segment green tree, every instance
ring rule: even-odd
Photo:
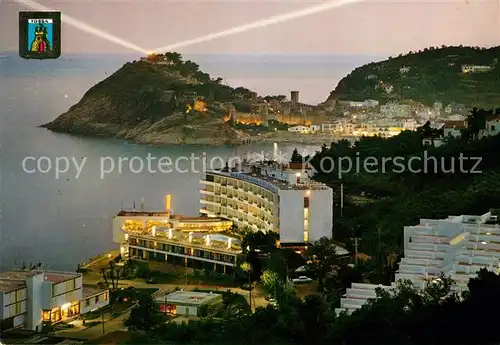
[[[274,295],[275,295],[277,286],[280,282],[280,281],[279,277],[277,273],[269,269],[265,269],[261,276],[261,280],[264,286],[268,292]]]
[[[331,238],[323,237],[316,241],[309,247],[307,251],[307,255],[312,261],[311,265],[316,272],[318,280],[321,286],[326,276],[333,271],[335,267],[338,263],[338,257],[336,251],[337,246]]]
[[[134,330],[150,331],[159,324],[159,309],[158,305],[154,300],[151,295],[146,293],[141,293],[138,299],[137,305],[131,310],[129,318],[125,321],[125,325],[131,329]]]

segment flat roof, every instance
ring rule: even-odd
[[[0,281],[25,281],[27,277],[28,277],[40,274],[44,274],[44,280],[49,281],[53,283],[59,283],[70,279],[77,278],[82,275],[78,273],[66,272],[48,271],[36,270],[30,271],[12,271],[4,272],[0,274]]]
[[[83,285],[82,292],[82,299],[85,299],[96,295],[105,293],[109,291],[109,289],[105,289],[94,287],[96,286]]]
[[[309,183],[295,184],[291,184],[285,181],[277,179],[265,174],[242,172],[237,171],[231,172],[226,172],[222,170],[212,170],[207,172],[207,174],[214,174],[239,180],[260,186],[261,187],[267,189],[265,183],[272,185],[275,190],[269,190],[275,194],[279,189],[286,190],[325,190],[332,189],[325,184],[313,181],[309,179]],[[295,173],[295,170],[290,170],[289,173]],[[281,172],[286,172],[286,168],[285,170],[278,170]],[[268,167],[271,169],[274,167]],[[261,181],[257,182],[257,179]]]
[[[166,217],[171,215],[171,213],[170,212],[162,211],[148,211],[150,212],[144,211],[133,211],[135,210],[129,211],[125,210],[121,210],[117,215],[118,216],[130,216],[132,217],[149,216]]]
[[[21,289],[26,288],[26,284],[25,281],[17,280],[1,280],[0,283],[0,292],[6,293],[14,291]]]
[[[67,280],[76,278],[80,277],[80,274],[76,273],[62,272],[61,273],[57,272],[44,272],[44,279],[51,282],[55,284],[66,281]]]
[[[200,306],[215,300],[221,298],[221,295],[219,294],[207,292],[189,291],[182,291],[180,290],[166,295],[167,304],[176,304],[189,305]],[[165,296],[164,294],[156,298],[156,302],[165,302]]]
[[[192,217],[176,216],[171,217],[172,221],[187,222],[199,223],[208,222],[212,223],[213,222],[231,222],[230,220],[218,217],[211,218],[209,217]]]

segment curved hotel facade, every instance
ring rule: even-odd
[[[201,213],[211,217],[222,217],[233,221],[234,225],[240,229],[248,228],[255,231],[273,231],[279,233],[281,245],[299,246],[315,241],[324,236],[331,237],[333,225],[333,190],[325,185],[311,180],[312,170],[306,169],[300,164],[281,165],[274,163],[253,165],[247,164],[215,171],[209,171],[201,182],[205,186],[201,191]]]

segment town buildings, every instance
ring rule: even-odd
[[[44,325],[66,320],[109,304],[109,291],[105,289],[93,289],[90,296],[82,284],[82,275],[78,273],[37,270],[30,271],[17,271],[0,273],[0,301],[1,305],[0,314],[1,323],[3,331],[17,327],[35,331],[41,331]],[[93,298],[92,308],[87,302],[88,298]]]
[[[200,212],[211,217],[222,217],[232,220],[237,228],[275,232],[279,233],[280,245],[300,246],[315,241],[324,236],[332,237],[333,199],[333,192],[331,188],[323,184],[311,180],[313,173],[312,168],[298,164],[291,164],[285,165],[274,162],[267,163],[251,164],[245,163],[225,169],[209,171],[201,182],[204,186],[201,199],[202,208]]]
[[[404,256],[399,264],[399,268],[396,273],[395,280],[410,280],[415,287],[422,289],[430,282],[438,278],[443,274],[452,278],[456,283],[453,289],[458,292],[466,290],[469,279],[475,277],[480,269],[484,268],[500,274],[500,228],[498,220],[500,210],[493,209],[482,215],[471,215],[451,216],[445,219],[421,219],[419,224],[414,226],[405,226],[404,231]],[[376,288],[388,289],[391,287],[357,283],[353,283],[342,300],[337,313],[345,311],[350,312],[359,308],[366,303],[368,299],[377,297],[375,293]]]

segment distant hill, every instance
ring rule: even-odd
[[[99,135],[131,140],[141,143],[164,144],[223,144],[240,142],[246,138],[246,134],[231,127],[227,121],[228,108],[224,106],[225,101],[232,103],[241,111],[249,110],[249,101],[254,95],[251,91],[242,87],[234,88],[221,84],[221,78],[213,79],[207,74],[199,70],[199,66],[191,61],[183,61],[179,53],[167,53],[163,55],[156,55],[140,61],[128,62],[112,75],[88,90],[80,101],[53,121],[42,126],[53,131],[89,135]]]
[[[327,99],[361,101],[368,99],[375,99],[383,103],[393,100],[407,100],[411,99],[429,105],[438,100],[446,104],[453,102],[461,103],[470,107],[475,106],[488,108],[500,105],[500,65],[497,61],[500,57],[500,46],[488,49],[469,47],[455,47],[427,48],[422,51],[410,53],[379,62],[370,63],[357,68],[341,80]],[[488,71],[473,73],[462,73],[462,65],[484,65],[493,67]]]

